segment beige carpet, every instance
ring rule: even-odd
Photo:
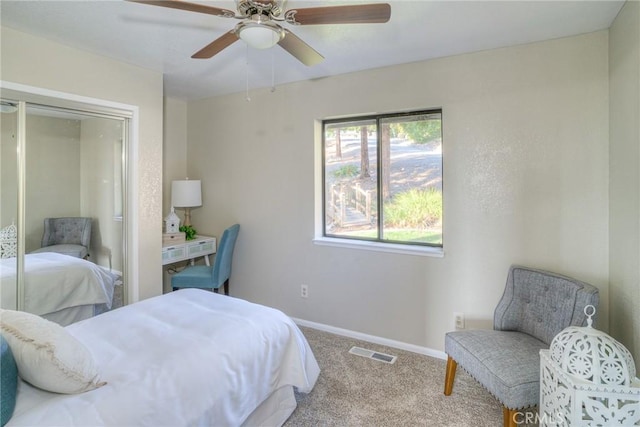
[[[501,405],[483,388],[460,368],[457,373],[452,395],[448,397],[443,395],[445,361],[430,357],[347,338],[305,327],[301,328],[308,340],[322,371],[314,389],[307,395],[297,393],[298,407],[286,423],[287,427],[316,426],[430,426],[439,427],[452,426],[495,427],[503,425]],[[349,350],[353,345],[397,356],[395,364],[388,364],[350,354]]]

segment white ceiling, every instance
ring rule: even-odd
[[[235,26],[237,20],[192,12],[115,0],[100,1],[2,0],[0,4],[1,25],[160,72],[164,74],[165,95],[182,99],[196,99],[222,94],[245,91],[248,82],[250,88],[268,87],[289,82],[312,79],[367,69],[586,33],[608,28],[625,2],[612,0],[600,1],[471,1],[391,0],[391,20],[385,24],[368,24],[301,26],[284,25],[327,58],[323,63],[312,67],[304,66],[278,46],[265,51],[249,49],[240,40],[211,59],[190,59],[192,54]],[[325,1],[289,0],[285,9],[342,4],[374,3],[380,1]],[[235,2],[229,1],[193,1],[235,11]]]

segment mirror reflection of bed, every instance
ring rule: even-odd
[[[97,265],[91,261],[71,255],[48,251],[25,254],[24,287],[24,310],[60,324],[64,326],[100,314],[113,308],[114,292],[117,286],[120,293],[122,284],[120,275],[102,266]],[[15,283],[16,279],[16,259],[11,250],[0,252],[0,274],[2,282],[2,308],[13,308],[17,299]],[[12,248],[11,240],[5,238],[2,242],[1,248]],[[10,229],[16,226],[9,226],[1,231],[3,236],[10,235]]]

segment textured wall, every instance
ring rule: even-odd
[[[611,306],[610,312],[611,334],[629,348],[634,356],[638,371],[640,371],[640,2],[628,1],[616,19],[611,29],[610,40],[610,119],[611,123],[610,138],[610,282]]]
[[[174,180],[181,180],[187,178],[187,102],[172,98],[164,98],[164,110],[163,173],[164,177],[163,194],[163,218],[167,216],[170,210],[171,204],[171,182]],[[171,291],[170,282],[170,276],[166,272],[163,274],[164,290],[166,292]],[[177,210],[176,212],[181,219],[183,218],[183,210]],[[196,180],[197,177],[190,177]]]
[[[608,297],[608,35],[606,31],[582,36],[415,63],[279,86],[276,91],[252,90],[250,103],[242,93],[188,103],[188,174],[203,180],[203,207],[194,212],[193,223],[205,233],[219,235],[223,228],[237,221],[242,225],[235,254],[231,294],[280,308],[293,317],[441,350],[445,331],[453,329],[453,311],[465,312],[469,327],[490,325],[494,307],[501,295],[510,263],[519,263],[563,273],[594,284],[602,290],[601,323],[606,328]],[[314,245],[314,150],[318,143],[314,138],[314,124],[321,118],[372,112],[390,112],[435,107],[443,108],[444,196],[444,259]],[[300,284],[309,285],[309,299],[300,299]]]

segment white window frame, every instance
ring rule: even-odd
[[[315,245],[361,250],[390,253],[443,258],[445,253],[443,240],[443,246],[410,245],[412,244],[392,243],[352,239],[346,239],[324,236],[324,221],[325,221],[323,208],[324,200],[324,178],[323,173],[324,163],[323,156],[323,119],[316,119],[314,125],[314,237],[312,241]]]

